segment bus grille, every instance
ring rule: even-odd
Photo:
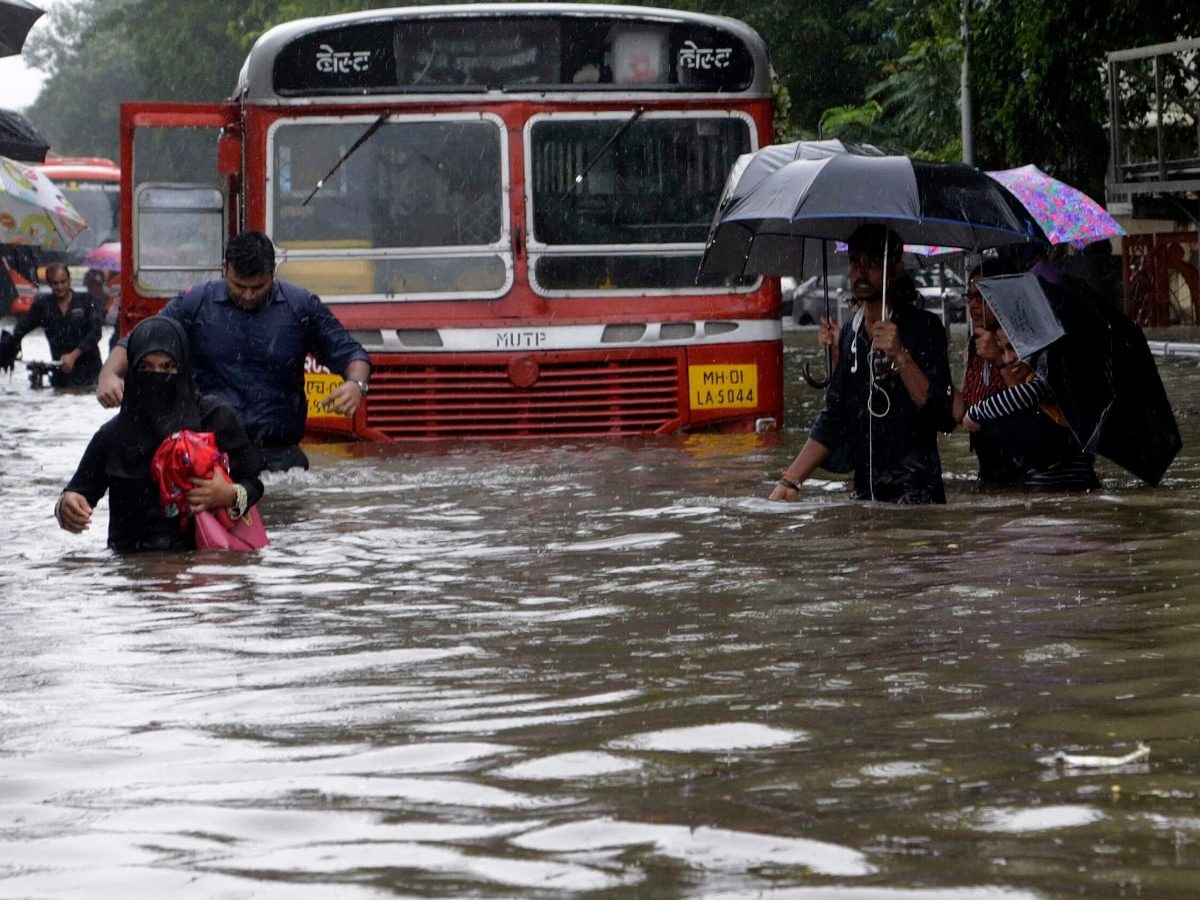
[[[679,363],[673,358],[639,358],[601,361],[539,361],[539,377],[528,389],[513,386],[505,363],[405,365],[378,364],[372,371],[366,425],[391,440],[516,438],[523,437],[585,437],[648,434],[679,422]]]

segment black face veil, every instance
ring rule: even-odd
[[[181,429],[198,430],[200,426],[199,397],[193,377],[187,336],[182,326],[175,320],[160,315],[142,321],[130,335],[127,348],[129,366],[125,380],[124,395],[116,426],[118,451],[110,460],[110,474],[126,477],[143,477],[149,473],[150,460],[163,439]],[[139,365],[147,355],[155,352],[165,353],[175,360],[178,373],[138,372]]]

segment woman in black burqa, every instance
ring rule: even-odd
[[[111,500],[107,546],[119,552],[188,550],[196,548],[192,531],[181,528],[180,519],[165,515],[150,464],[163,439],[182,429],[215,433],[218,448],[228,456],[232,484],[217,473],[212,479],[193,479],[194,488],[185,495],[190,511],[227,509],[236,520],[263,495],[260,454],[250,443],[233,409],[213,398],[200,396],[194,382],[186,333],[177,321],[161,316],[144,320],[131,333],[128,345],[130,366],[120,411],[94,434],[74,474],[55,507],[55,515],[62,529],[79,534],[89,527],[94,507],[107,491]]]

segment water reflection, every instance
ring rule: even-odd
[[[1192,745],[1199,723],[1191,668],[1200,651],[1192,541],[1200,526],[1196,365],[1175,359],[1161,365],[1184,432],[1185,451],[1156,490],[1102,464],[1103,491],[1064,497],[976,493],[963,435],[943,441],[951,502],[943,509],[901,509],[852,503],[833,479],[790,506],[763,500],[800,438],[707,437],[589,444],[314,448],[311,473],[271,476],[264,513],[273,542],[262,554],[115,557],[104,549],[107,504],[82,538],[58,531],[49,512],[91,433],[108,415],[88,394],[32,393],[20,377],[0,378],[0,506],[7,526],[0,570],[0,633],[0,892],[6,896],[125,897],[133,886],[150,896],[646,896],[972,898],[1092,895],[1193,896],[1199,835]],[[1058,770],[1042,761],[1056,751],[1123,755],[1144,738],[1153,748],[1149,763],[1113,770]],[[788,397],[789,421],[807,423],[820,394],[798,387]],[[789,369],[816,355],[809,339],[792,335]]]

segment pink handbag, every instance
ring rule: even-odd
[[[198,549],[225,549],[248,552],[260,549],[268,545],[269,541],[259,513],[253,507],[240,519],[236,520],[227,528],[213,511],[202,511],[194,515],[196,545]]]

